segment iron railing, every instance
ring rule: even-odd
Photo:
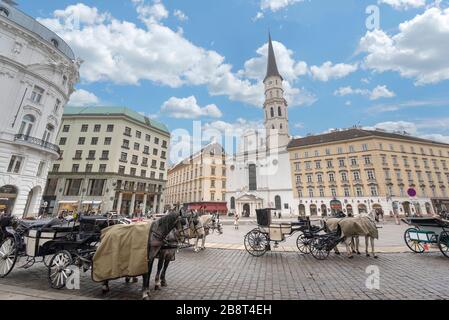
[[[33,137],[21,134],[17,134],[19,135],[15,135],[15,141],[23,142],[27,143],[31,145],[39,146],[45,149],[53,151],[59,154],[60,154],[60,148],[56,145],[40,139]]]

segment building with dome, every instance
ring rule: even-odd
[[[0,212],[5,212],[22,217],[36,216],[42,206],[41,199],[51,161],[60,158],[59,149],[55,142],[64,108],[74,90],[74,86],[79,80],[79,71],[80,61],[76,60],[73,51],[59,36],[18,9],[12,1],[0,0],[0,111],[1,115],[0,122]]]

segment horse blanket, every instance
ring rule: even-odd
[[[326,220],[327,227],[331,231],[337,230],[337,226],[340,225],[342,233],[342,237],[367,236],[369,236],[375,239],[379,238],[378,230],[375,223],[370,219],[366,217],[357,217],[355,218],[344,218],[340,219],[338,218],[334,218]]]
[[[92,279],[96,282],[102,282],[108,280],[112,280],[124,277],[134,277],[142,275],[148,272],[148,244],[150,228],[152,223],[137,223],[129,225],[115,225],[103,230],[100,244],[93,258]]]

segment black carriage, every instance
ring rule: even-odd
[[[82,216],[77,220],[67,221],[59,219],[29,221],[16,219],[12,217],[3,218],[1,223],[3,240],[0,246],[0,278],[4,278],[11,272],[18,261],[26,261],[20,268],[29,268],[37,262],[43,262],[48,269],[49,284],[54,288],[60,288],[64,287],[68,277],[72,271],[68,267],[74,264],[86,268],[90,267],[90,262],[101,236],[101,230],[111,225],[121,223],[121,219],[112,219],[102,216]]]
[[[298,237],[296,242],[298,248],[301,252],[306,254],[310,252],[310,242],[315,232],[319,230],[320,227],[312,226],[310,220],[299,220],[298,222],[280,223],[273,224],[271,218],[272,216],[271,211],[275,209],[261,209],[256,210],[258,227],[252,230],[245,235],[244,242],[245,248],[248,253],[256,257],[262,257],[266,252],[271,251],[271,245],[273,242],[276,247],[287,238],[299,232],[301,233]]]
[[[329,231],[325,222],[324,221],[324,226],[312,235],[309,246],[310,252],[313,257],[318,260],[323,260],[327,259],[331,251],[335,249],[335,248],[346,239],[342,235],[340,224],[335,231]],[[323,231],[325,233],[319,233]]]
[[[412,227],[405,231],[404,238],[406,244],[410,250],[416,253],[424,253],[429,247],[429,245],[437,245],[445,257],[449,258],[449,221],[438,218],[409,218],[407,219],[403,219],[404,222]]]

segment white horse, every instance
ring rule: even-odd
[[[187,223],[182,232],[177,236],[183,241],[187,240],[190,245],[190,239],[195,239],[194,251],[198,252],[202,250],[205,250],[205,246],[206,238],[209,233],[210,228],[210,224],[213,219],[213,215],[207,215],[199,216],[196,212],[192,212],[189,216]],[[201,247],[198,246],[200,238],[202,241]]]
[[[326,220],[327,227],[331,232],[337,230],[338,226],[341,225],[343,241],[346,246],[346,251],[349,258],[352,258],[354,252],[360,254],[359,249],[359,236],[365,236],[366,252],[366,256],[370,257],[368,249],[369,241],[371,244],[372,254],[374,258],[378,258],[375,253],[374,244],[374,239],[378,237],[376,222],[376,216],[372,214],[364,214],[355,218],[333,218]],[[336,254],[340,254],[337,247],[335,249]]]

